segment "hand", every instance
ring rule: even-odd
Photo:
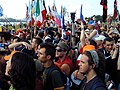
[[[82,21],[81,22],[81,29],[84,29],[84,25]]]

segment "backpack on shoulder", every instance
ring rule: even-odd
[[[54,70],[58,70],[59,71],[64,85],[65,89],[63,90],[70,90],[70,89],[72,85],[72,83],[69,77],[64,73],[57,67],[56,66],[54,67],[53,68],[49,70],[47,74],[49,74],[47,76],[48,80],[51,74]]]

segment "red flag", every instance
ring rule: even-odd
[[[102,5],[104,9],[107,9],[107,0],[101,0],[100,5]]]
[[[35,22],[34,18],[32,16],[32,20],[30,21],[29,22],[28,26],[33,26]]]
[[[103,22],[105,22],[107,17],[107,8],[108,10],[107,5],[107,0],[101,0],[100,5],[104,6],[103,7]]]
[[[117,11],[118,13],[117,7],[117,0],[115,0],[114,3],[114,15],[113,15],[115,19],[116,19],[116,18],[118,15]]]
[[[45,1],[43,0],[41,6],[42,11],[41,9],[42,17],[42,23],[45,19],[46,21],[46,17],[47,11],[45,5]]]

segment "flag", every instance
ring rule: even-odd
[[[26,4],[26,20],[30,19],[29,18],[28,10],[28,6]]]
[[[84,18],[82,12],[82,6],[81,4],[80,14],[80,18],[83,22],[84,20]]]
[[[2,32],[2,26],[0,26],[0,32]]]
[[[102,5],[104,9],[107,9],[107,0],[101,0],[100,5]]]
[[[65,30],[64,17],[64,9],[61,5],[61,12],[62,24],[62,29]]]
[[[101,0],[100,5],[104,6],[103,7],[103,22],[105,22],[107,17],[107,8],[108,10],[107,5],[107,0]]]
[[[42,0],[41,7],[42,20],[42,23],[45,19],[46,21],[46,16],[47,12],[45,4],[45,2],[46,1]]]
[[[61,20],[62,30],[62,37],[60,38],[64,39],[66,36],[65,29],[64,16],[64,9],[62,5],[61,8],[61,14],[62,22]]]
[[[50,6],[48,6],[49,13],[50,17],[51,20],[55,21],[54,19],[54,15],[53,17],[52,12]]]
[[[52,8],[52,13],[55,18],[55,22],[60,28],[61,24],[61,17],[57,11],[56,5],[55,4],[55,0],[54,0]]]
[[[37,0],[36,9],[36,16],[39,16],[40,14],[40,9],[39,0]]]
[[[114,12],[113,16],[116,20],[117,16],[119,16],[119,12],[117,6],[117,0],[115,0],[114,3]]]
[[[52,16],[52,12],[50,6],[48,6],[49,14],[51,16]]]
[[[0,4],[0,17],[4,16],[3,15],[3,9]]]
[[[29,22],[31,19],[31,5],[30,0],[29,0],[28,11],[28,15],[29,17],[27,21]]]

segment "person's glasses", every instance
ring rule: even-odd
[[[56,51],[61,52],[65,50],[60,49],[56,49]]]

